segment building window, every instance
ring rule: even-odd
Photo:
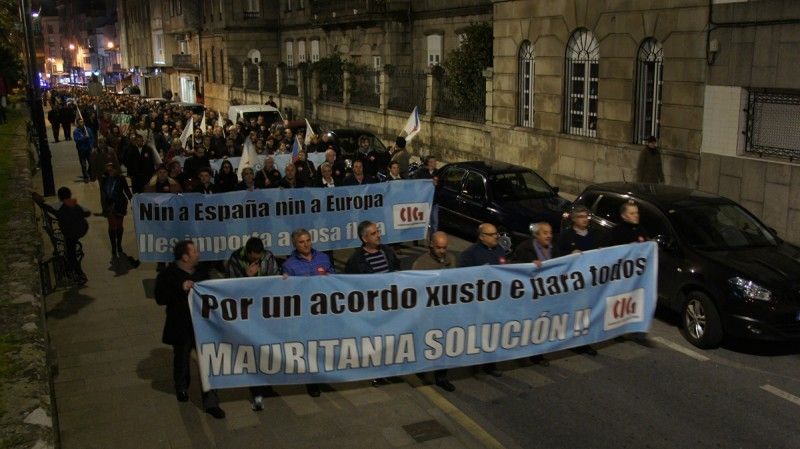
[[[210,66],[211,74],[211,81],[215,83],[216,83],[217,79],[216,72],[216,51],[214,47],[212,45],[210,55],[211,53],[211,62]]]
[[[319,40],[312,40],[311,43],[311,63],[319,61],[320,54],[319,51]]]
[[[304,0],[297,0],[296,5],[297,3],[297,9],[299,10],[303,10],[304,8]]]
[[[260,52],[260,51],[256,49],[251,49],[248,53],[247,57],[251,64],[257,64],[261,61]]]
[[[439,65],[441,62],[442,54],[443,36],[440,34],[432,34],[427,36],[427,62],[428,66]]]
[[[153,33],[153,48],[154,64],[165,64],[164,44],[163,37],[163,33]]]
[[[219,53],[220,69],[220,82],[221,84],[225,84],[225,65],[224,58],[223,49],[220,49]]]
[[[800,91],[794,90],[751,89],[748,93],[748,102],[746,112],[745,152],[762,156],[770,156],[789,159],[791,163],[800,160],[800,130],[796,118],[800,111]]]
[[[260,17],[260,0],[245,0],[244,5],[244,16],[247,20],[247,18],[256,18]]]
[[[286,60],[286,65],[289,67],[293,67],[293,61],[294,63],[293,54],[293,42],[291,41],[287,41],[286,44],[286,56],[285,54]]]
[[[567,46],[566,56],[565,93],[565,106],[564,129],[566,133],[593,137],[596,136],[598,103],[599,53],[599,46],[591,31],[584,29],[578,29],[572,35]]]
[[[306,62],[306,54],[305,41],[298,41],[298,63],[302,63]]]
[[[286,12],[291,12],[292,10],[292,0],[287,0],[286,3]]]
[[[635,100],[636,105],[634,143],[643,143],[651,136],[658,137],[659,133],[662,83],[663,63],[663,49],[660,43],[652,38],[647,38],[640,46],[637,59],[637,79]]]
[[[176,15],[181,15],[182,13],[182,0],[177,0],[176,3]]]
[[[209,65],[208,55],[208,51],[204,49],[203,54],[203,66],[205,74],[205,80],[209,80],[210,78]]]
[[[534,103],[533,87],[534,85],[534,50],[532,44],[528,41],[524,41],[520,48],[518,56],[519,96],[519,116],[518,121],[519,125],[527,127],[533,127]]]

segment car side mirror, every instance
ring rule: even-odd
[[[553,192],[556,196],[560,191],[560,188],[555,186],[553,187],[552,188]]]

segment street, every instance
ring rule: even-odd
[[[90,281],[85,287],[57,291],[46,298],[50,336],[58,367],[54,388],[63,449],[118,448],[284,448],[413,447],[442,448],[693,447],[796,447],[800,432],[796,426],[800,412],[800,376],[797,369],[799,359],[797,345],[734,342],[712,351],[697,350],[684,341],[671,314],[659,313],[649,336],[653,348],[629,340],[609,341],[596,345],[597,357],[565,351],[547,355],[551,366],[532,365],[528,360],[499,363],[503,376],[496,379],[468,368],[451,370],[449,377],[458,390],[450,394],[430,385],[432,375],[409,376],[377,389],[364,382],[328,385],[318,399],[309,397],[302,386],[276,387],[277,396],[265,398],[264,412],[251,412],[246,388],[221,391],[221,406],[227,413],[226,420],[216,421],[201,411],[196,366],[188,404],[177,403],[172,390],[171,349],[160,342],[165,311],[152,298],[156,264],[144,263],[136,270],[122,260],[112,261],[104,217],[95,215],[89,219],[91,228],[83,243],[86,256],[82,263]],[[82,183],[73,141],[51,144],[57,186],[68,185],[79,203],[97,213],[100,207],[97,183]],[[426,249],[409,243],[399,253],[405,268]],[[133,226],[130,213],[126,218],[123,248],[135,257]],[[454,236],[449,248],[458,254],[470,243]],[[347,251],[336,252],[337,268],[346,260]]]

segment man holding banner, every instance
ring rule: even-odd
[[[188,299],[188,294],[197,282],[207,279],[207,274],[199,265],[199,253],[192,241],[184,240],[176,244],[173,251],[175,261],[157,275],[155,289],[155,298],[158,304],[166,307],[166,319],[163,331],[162,342],[173,346],[173,377],[177,401],[187,403],[190,380],[190,368],[191,352],[195,345],[195,341]],[[202,400],[205,411],[217,419],[225,418],[225,413],[220,407],[216,391],[211,390],[202,394]]]
[[[438,231],[432,234],[429,245],[429,252],[418,257],[414,262],[412,266],[412,270],[426,270],[447,269],[457,267],[455,260],[452,255],[448,253],[448,237],[446,232]],[[448,392],[453,392],[456,388],[447,378],[447,369],[443,369],[434,371],[434,381],[437,386]]]
[[[490,223],[483,223],[478,227],[479,236],[479,240],[462,252],[458,262],[459,267],[506,264],[505,250],[498,243],[499,234],[495,226]],[[483,371],[493,377],[502,377],[502,372],[497,369],[495,363],[489,363],[482,366]]]
[[[273,276],[279,274],[278,266],[272,253],[264,248],[263,241],[257,237],[252,237],[245,242],[245,246],[233,252],[228,260],[226,273],[228,278],[237,278],[267,276]],[[264,386],[250,386],[250,391],[252,399],[252,410],[259,411],[263,410],[263,397],[269,393],[270,387]]]
[[[318,276],[336,273],[328,255],[312,248],[311,234],[305,229],[301,228],[292,232],[292,241],[295,249],[289,257],[284,263],[282,269],[285,276]],[[308,384],[307,387],[308,394],[313,397],[319,397],[321,393],[319,384]]]

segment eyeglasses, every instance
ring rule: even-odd
[[[495,237],[499,236],[499,234],[498,232],[490,233],[485,232],[481,232],[481,234],[489,236],[493,236]]]

